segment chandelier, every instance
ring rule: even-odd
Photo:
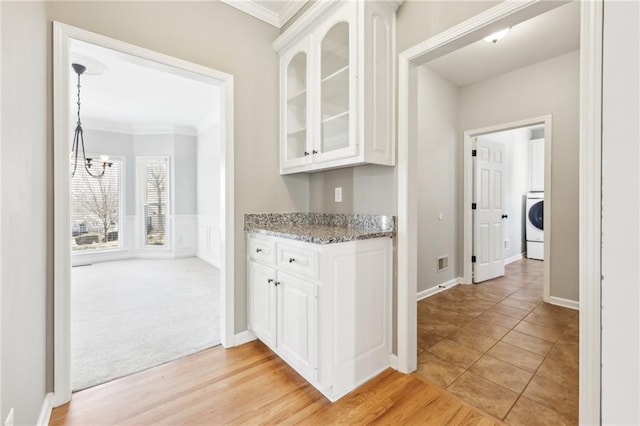
[[[94,173],[92,173],[91,169],[93,165],[93,158],[88,158],[86,157],[82,126],[80,116],[80,87],[80,76],[86,71],[86,67],[84,65],[73,63],[72,66],[77,75],[77,120],[72,147],[71,155],[73,163],[73,170],[70,177],[74,177],[78,164],[78,158],[80,147],[82,151],[82,162],[87,174],[94,178],[101,178],[105,173],[107,167],[111,167],[113,163],[109,161],[109,157],[105,155],[101,155],[99,161],[102,169]]]

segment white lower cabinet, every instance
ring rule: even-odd
[[[391,327],[391,313],[392,245],[389,237],[322,245],[308,243],[251,233],[248,237],[248,327],[254,334],[330,400],[334,401],[389,367]],[[265,247],[273,247],[278,256],[258,256],[250,251],[260,249],[263,254]]]

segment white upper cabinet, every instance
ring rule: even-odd
[[[280,174],[317,171],[369,163],[393,166],[395,162],[394,125],[394,52],[395,12],[400,2],[318,1],[284,33],[274,43],[274,47],[280,54]]]

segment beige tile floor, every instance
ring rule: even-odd
[[[460,285],[418,302],[418,366],[417,375],[448,390],[464,401],[512,425],[569,425],[578,423],[578,311],[542,303],[543,262],[525,259],[507,265],[504,277],[473,285]]]

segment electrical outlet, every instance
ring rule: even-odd
[[[335,187],[334,192],[335,203],[336,202],[342,202],[342,187]]]
[[[509,249],[509,239],[505,239],[504,242],[504,249]]]
[[[4,422],[4,426],[14,426],[14,409],[12,408],[6,418]]]

